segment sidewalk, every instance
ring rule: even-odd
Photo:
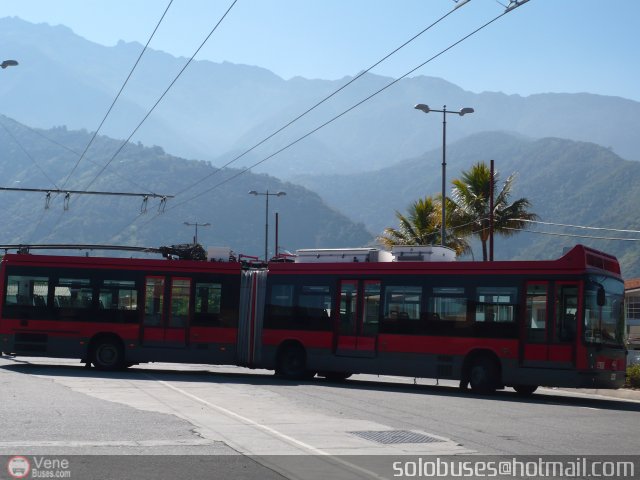
[[[640,389],[622,388],[616,390],[614,389],[582,389],[560,388],[549,388],[549,390],[558,390],[566,392],[571,392],[589,395],[597,395],[601,396],[640,402]]]

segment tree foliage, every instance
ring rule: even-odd
[[[520,198],[512,202],[510,200],[515,174],[510,175],[502,186],[498,189],[499,175],[495,172],[492,180],[490,169],[484,162],[477,162],[470,170],[462,172],[461,178],[453,181],[453,198],[446,198],[446,220],[447,233],[445,241],[447,246],[454,249],[458,255],[471,251],[467,238],[477,236],[481,242],[484,262],[488,259],[487,245],[490,235],[490,204],[491,184],[493,180],[494,201],[493,212],[493,225],[494,233],[506,236],[513,235],[528,226],[527,221],[537,219],[537,215],[529,211],[531,204],[526,198]],[[387,227],[378,239],[381,244],[388,248],[394,245],[432,245],[441,243],[441,197],[432,198],[428,196],[413,203],[409,208],[406,215],[396,211],[396,216],[399,224],[398,228]]]
[[[414,202],[409,208],[406,215],[396,211],[395,214],[399,224],[398,228],[389,227],[385,228],[383,235],[379,236],[378,240],[383,246],[390,248],[395,245],[441,245],[441,225],[442,219],[440,197],[434,198],[428,196]],[[451,236],[446,238],[446,246],[455,250],[458,255],[469,251],[469,245],[462,239]]]
[[[493,210],[493,233],[505,236],[511,236],[528,226],[528,220],[534,220],[538,218],[536,214],[529,211],[531,205],[528,199],[520,198],[511,202],[510,199],[515,178],[515,174],[510,175],[499,189],[499,175],[495,172],[492,180],[489,166],[483,162],[478,162],[467,171],[463,171],[461,178],[453,180],[452,205],[453,215],[450,216],[450,225],[461,236],[477,236],[481,242],[484,262],[488,260],[487,245],[490,235],[490,221],[491,213],[490,206],[491,182],[493,182],[494,201]]]

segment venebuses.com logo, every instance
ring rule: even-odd
[[[17,479],[22,479],[27,477],[31,470],[31,466],[29,461],[26,457],[20,456],[14,456],[9,459],[7,466],[7,470],[10,476]]]
[[[28,457],[19,455],[16,455],[9,458],[7,462],[7,471],[10,477],[14,479],[37,478],[47,478],[66,479],[71,478],[70,461],[66,458],[39,456]]]

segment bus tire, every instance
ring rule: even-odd
[[[514,385],[513,388],[516,392],[518,394],[522,396],[529,396],[533,394],[537,389],[538,387],[534,385]]]
[[[124,359],[124,349],[120,340],[113,337],[104,337],[102,338],[98,338],[93,344],[91,350],[91,360],[96,370],[111,371],[123,369],[125,364]]]
[[[304,349],[302,346],[295,344],[285,346],[278,356],[277,367],[276,372],[286,379],[297,380],[312,378],[314,376],[309,377],[309,373],[306,368],[306,354]]]
[[[476,393],[485,394],[494,393],[498,385],[499,368],[495,361],[487,357],[482,356],[476,359],[471,366],[469,373],[469,383],[472,391]]]

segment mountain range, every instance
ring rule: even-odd
[[[283,250],[365,244],[371,241],[371,235],[362,224],[355,224],[344,215],[326,206],[318,195],[302,187],[265,175],[233,169],[220,170],[203,161],[186,160],[166,154],[162,148],[128,143],[101,176],[97,175],[122,145],[121,141],[98,135],[93,148],[95,156],[77,164],[80,154],[92,136],[85,131],[71,131],[63,127],[46,130],[33,129],[0,115],[0,177],[4,187],[132,193],[153,193],[170,196],[162,210],[158,199],[148,201],[146,213],[142,213],[142,198],[125,196],[79,195],[72,194],[66,211],[63,195],[53,194],[46,210],[46,192],[1,191],[3,207],[0,211],[0,221],[3,226],[0,244],[49,244],[53,243],[130,245],[154,247],[191,242],[195,228],[184,223],[211,223],[209,227],[199,228],[199,242],[211,246],[229,246],[237,253],[262,256],[264,251],[265,199],[247,194],[250,190],[278,192],[285,191],[286,196],[271,199],[269,216],[271,224],[269,254],[274,252],[274,214],[278,211],[280,244]],[[71,181],[64,183],[76,163],[77,167]],[[209,178],[208,186],[198,181]]]
[[[60,197],[45,212],[43,199],[34,194],[4,192],[0,218],[5,226],[0,243],[47,242],[99,243],[107,242],[154,246],[190,240],[193,233],[183,222],[212,222],[198,233],[204,243],[232,246],[236,251],[261,255],[264,238],[264,199],[246,195],[249,190],[287,191],[287,196],[272,199],[271,212],[280,211],[282,248],[368,246],[384,227],[395,225],[394,210],[404,211],[415,198],[440,193],[441,169],[442,115],[416,111],[412,105],[425,102],[434,108],[474,107],[473,115],[447,115],[447,179],[455,178],[477,161],[494,159],[503,178],[518,171],[513,197],[527,196],[543,222],[638,230],[640,136],[640,103],[628,99],[589,94],[542,93],[525,97],[494,92],[470,92],[442,79],[426,76],[408,77],[385,89],[393,79],[368,73],[323,103],[325,98],[354,78],[335,80],[283,79],[261,67],[194,60],[144,123],[139,124],[188,60],[148,48],[97,138],[68,182],[66,180],[143,48],[140,44],[121,42],[111,48],[87,41],[65,27],[30,23],[17,18],[0,18],[0,35],[6,58],[16,58],[21,65],[0,73],[0,94],[3,100],[0,121],[0,177],[4,186],[81,189],[173,193],[162,216],[151,210],[143,215],[133,199],[82,196],[72,199],[69,210],[63,212]],[[580,242],[619,255],[626,276],[640,276],[640,255],[635,242],[582,238],[586,236],[617,237],[623,233],[534,224],[529,232],[496,241],[496,258],[552,258],[560,255],[564,247]],[[319,106],[267,140],[272,134],[321,101]],[[98,171],[109,162],[106,172],[93,181]],[[119,155],[113,154],[130,138]],[[349,109],[378,91],[371,99]]]
[[[236,165],[249,166],[288,146],[282,153],[256,167],[282,179],[302,174],[351,173],[376,169],[416,156],[441,144],[441,116],[435,113],[426,115],[412,108],[417,102],[453,110],[472,106],[476,113],[464,117],[448,116],[448,137],[452,142],[476,132],[508,130],[535,138],[553,136],[580,141],[591,141],[610,148],[625,159],[639,160],[640,138],[635,134],[640,116],[640,103],[622,98],[587,94],[546,93],[525,97],[494,92],[472,93],[440,78],[418,76],[402,80],[289,148],[291,143],[388,85],[393,79],[368,73],[290,126],[237,161]],[[297,78],[285,80],[260,67],[194,60],[132,138],[147,145],[161,145],[167,152],[181,157],[208,160],[219,166],[243,153],[353,79],[350,76],[334,81]],[[2,77],[0,92],[3,98],[2,113],[28,125],[43,128],[64,125],[71,129],[95,130],[143,48],[141,44],[121,42],[111,48],[89,42],[62,25],[33,24],[14,17],[0,18],[0,40],[6,53],[18,59],[21,65]],[[188,60],[148,48],[101,131],[114,138],[127,138]]]
[[[502,182],[511,174],[516,174],[511,200],[527,197],[541,222],[595,227],[606,226],[616,229],[640,230],[637,207],[640,202],[640,168],[639,162],[624,160],[610,150],[593,143],[554,138],[533,139],[506,132],[486,132],[472,135],[447,146],[447,187],[450,192],[450,181],[479,161],[489,164],[492,158]],[[385,227],[397,225],[393,210],[404,213],[413,201],[426,195],[437,196],[441,190],[441,149],[435,149],[425,154],[380,170],[348,175],[300,176],[295,180],[310,189],[321,193],[323,199],[331,206],[350,213],[351,218],[366,225],[370,231],[381,233]],[[638,238],[638,234],[611,231],[580,229],[532,223],[528,230],[507,239],[496,237],[496,259],[523,259],[559,257],[565,248],[579,242],[619,256],[626,276],[640,276],[640,252],[637,241],[584,238],[589,237]]]

